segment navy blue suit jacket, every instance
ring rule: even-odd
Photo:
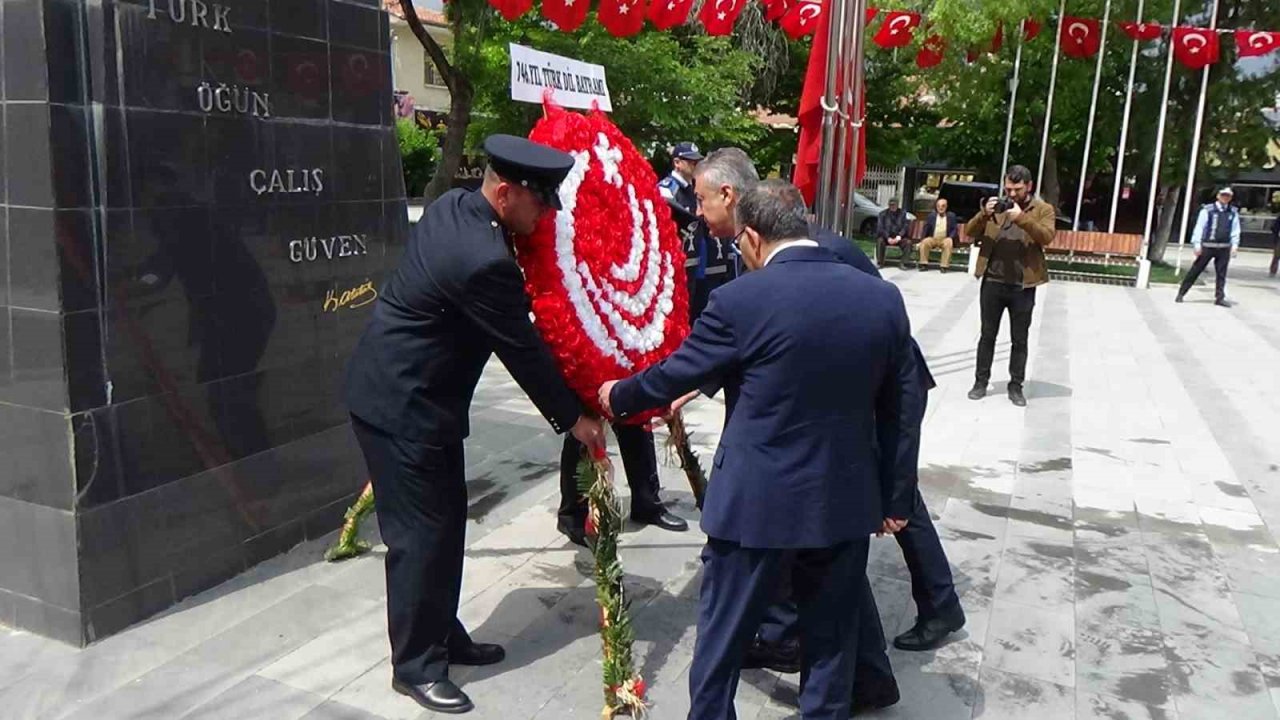
[[[917,371],[905,306],[897,287],[853,270],[824,248],[783,249],[763,270],[749,273],[713,292],[708,306],[681,347],[663,362],[617,384],[611,392],[612,409],[620,417],[665,405],[694,389],[718,383],[726,390],[726,422],[713,462],[715,482],[709,484],[701,524],[707,535],[753,548],[821,548],[865,537],[879,528],[885,516],[884,502],[899,482],[898,444],[911,423],[916,400],[909,397]]]

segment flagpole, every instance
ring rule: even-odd
[[[1014,119],[1018,90],[1023,49],[1025,38],[1025,18],[1019,25],[1019,34],[1017,41],[1013,74],[1010,84],[1010,100],[1005,133],[1001,170],[999,178],[1003,182],[1009,163],[1009,158],[1012,130]]]
[[[1116,162],[1113,185],[1113,192],[1108,225],[1108,233],[1114,233],[1121,189],[1125,179],[1123,174],[1126,156],[1128,128],[1130,120],[1136,69],[1140,40],[1134,39],[1131,51],[1131,59],[1126,89],[1126,96],[1122,119],[1122,123]],[[1136,23],[1143,22],[1144,0],[1138,0]]]
[[[819,181],[815,198],[815,213],[821,227],[832,228],[834,214],[832,199],[832,186],[838,103],[837,70],[845,9],[849,0],[828,0],[828,38],[825,91],[822,100],[823,118]]]
[[[1066,0],[1061,0],[1057,21],[1054,51],[1051,68],[1051,73],[1042,137],[1042,141],[1035,189],[1036,193],[1042,195],[1043,178],[1048,146],[1058,68],[1061,52],[1061,29],[1062,19],[1065,14]],[[1003,177],[998,181],[1003,183]]]
[[[1202,71],[1201,85],[1192,142],[1186,186],[1186,195],[1184,199],[1179,234],[1179,243],[1175,266],[1175,273],[1181,273],[1183,250],[1185,246],[1190,210],[1195,198],[1195,182],[1207,94],[1207,86],[1211,64],[1206,64]],[[1219,0],[1213,0],[1209,29],[1216,31]],[[1170,44],[1171,56],[1173,51],[1172,38]]]
[[[1101,34],[1099,50],[1097,54],[1088,123],[1086,129],[1086,136],[1082,162],[1082,167],[1078,183],[1077,198],[1074,211],[1073,230],[1079,230],[1079,226],[1082,209],[1084,192],[1088,169],[1099,90],[1107,39],[1111,4],[1111,0],[1106,0],[1104,7],[1104,15],[1101,25]]]
[[[844,165],[848,152],[853,114],[849,100],[849,84],[847,80],[850,76],[851,58],[846,46],[851,33],[842,31],[838,50],[839,58],[838,78],[842,80],[839,88],[836,132],[839,137],[833,163],[834,186],[833,191],[831,226],[828,228],[837,234],[842,234],[845,225],[843,200],[846,192],[846,183],[851,181]],[[844,16],[840,22],[842,29],[847,28],[850,18],[849,14],[854,4],[851,0],[846,0],[843,8]]]
[[[1149,276],[1150,263],[1148,259],[1156,201],[1159,189],[1159,182],[1171,81],[1172,67],[1174,62],[1172,40],[1169,40],[1163,90],[1160,106],[1152,169],[1152,176],[1143,235],[1143,244],[1139,259],[1140,266],[1138,287],[1146,287]],[[1179,21],[1181,0],[1175,0],[1170,28],[1176,27]],[[1146,277],[1143,277],[1143,270],[1146,270]]]
[[[850,234],[857,229],[853,227],[853,217],[856,206],[855,195],[857,191],[857,167],[866,160],[859,157],[862,145],[861,136],[864,131],[865,111],[864,93],[865,73],[864,68],[866,15],[868,0],[853,0],[851,4],[853,14],[851,35],[847,43],[846,51],[851,71],[845,76],[849,78],[850,117],[848,183],[847,187],[844,226]]]

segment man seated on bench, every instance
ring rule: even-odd
[[[923,271],[927,270],[931,251],[936,248],[941,248],[940,271],[946,273],[949,269],[953,248],[959,241],[959,224],[955,213],[948,211],[948,201],[944,198],[939,198],[935,204],[935,210],[931,212],[924,224],[922,238],[919,246],[919,259],[918,270]]]
[[[878,215],[877,228],[876,261],[878,266],[883,266],[888,246],[900,248],[903,268],[910,266],[911,240],[908,230],[909,226],[907,212],[900,208],[896,198],[891,198],[888,204],[888,209]]]

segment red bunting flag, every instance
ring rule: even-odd
[[[1128,21],[1123,21],[1118,24],[1122,32],[1134,41],[1143,42],[1155,40],[1160,38],[1163,32],[1163,27],[1158,23],[1152,23]]]
[[[1099,50],[1101,43],[1101,27],[1098,20],[1064,15],[1060,22],[1060,42],[1063,53],[1070,57],[1081,59],[1093,57]]]
[[[998,54],[1002,48],[1004,39],[1003,26],[1003,22],[997,22],[997,26],[992,39],[989,52],[992,54]]]
[[[885,17],[878,32],[873,36],[873,41],[882,48],[888,49],[904,47],[910,43],[913,37],[913,30],[920,24],[921,16],[917,13],[905,11],[890,11]]]
[[[658,30],[665,31],[685,23],[692,8],[693,0],[652,0],[649,9],[649,19]],[[589,4],[589,0],[575,0],[585,5]],[[560,0],[564,2],[569,2],[574,0]]]
[[[1189,69],[1196,70],[1202,69],[1218,61],[1220,53],[1220,44],[1217,32],[1211,29],[1188,27],[1175,27],[1172,34],[1173,52],[1176,59]]]
[[[1255,57],[1267,54],[1280,48],[1280,32],[1274,31],[1257,31],[1240,29],[1235,31],[1236,43],[1240,57]]]
[[[792,8],[794,4],[794,0],[762,0],[766,10],[765,19],[768,22],[775,22],[781,20]]]
[[[626,37],[634,35],[643,28],[646,14],[646,0],[601,0],[597,13],[597,18],[601,25],[612,35],[619,37]],[[579,3],[585,0],[574,0]]]
[[[706,0],[698,17],[705,27],[708,35],[717,36],[729,35],[732,31],[734,25],[745,6],[746,0]]]
[[[533,6],[533,0],[488,0],[490,5],[498,11],[503,18],[509,22],[514,21],[524,15]]]
[[[923,69],[933,67],[941,63],[945,55],[946,41],[940,35],[934,34],[926,39],[923,44],[916,57],[916,62],[917,66]]]
[[[1039,36],[1043,28],[1042,24],[1033,18],[1029,17],[1025,19],[1023,26],[1024,42],[1030,42]]]
[[[799,0],[781,20],[780,26],[785,33],[794,40],[814,32],[819,23],[820,16],[825,11],[821,0]]]
[[[552,22],[562,31],[571,32],[580,27],[587,15],[590,5],[589,0],[542,0],[541,9],[542,16]]]
[[[877,16],[879,12],[878,8],[872,7],[868,7],[865,12],[865,26],[869,26],[872,22]]]

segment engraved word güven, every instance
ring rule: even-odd
[[[377,300],[378,293],[372,281],[367,280],[357,287],[346,290],[336,296],[334,290],[328,290],[324,301],[323,312],[336,312],[343,308],[353,309],[365,306]]]
[[[356,235],[341,235],[324,238],[314,236],[290,241],[289,246],[289,256],[292,263],[311,262],[321,259],[331,260],[368,254],[366,235],[354,234]]]
[[[309,192],[318,195],[323,191],[324,170],[319,168],[299,169],[274,170],[254,169],[249,174],[249,186],[258,195],[273,193],[304,193]]]
[[[232,31],[229,21],[230,7],[217,3],[210,4],[199,0],[167,0],[167,15],[172,22],[180,24],[189,22],[194,26],[223,31],[229,35]],[[164,4],[164,0],[149,0],[149,8],[148,19],[156,19],[161,11],[157,10],[157,5]],[[212,10],[212,21],[210,17],[210,10]]]
[[[222,113],[251,114],[256,117],[270,118],[269,93],[261,93],[239,85],[229,85],[221,82],[216,88],[206,81],[197,86],[197,97],[199,106],[203,112],[209,113],[215,109]]]

